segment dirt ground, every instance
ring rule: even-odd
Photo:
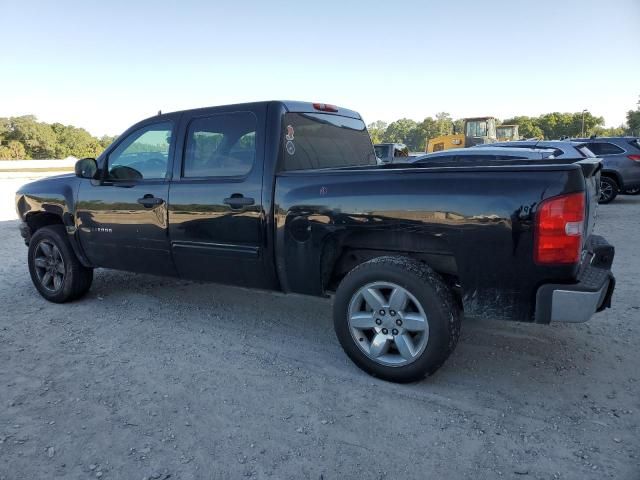
[[[640,236],[640,197],[621,197],[612,204],[600,207],[598,231],[617,247],[614,269],[618,282],[612,308],[585,324],[545,326],[503,323],[489,319],[464,322],[460,345],[447,363],[434,377],[413,385],[395,385],[369,377],[348,361],[333,333],[329,301],[100,270],[86,299],[60,306],[45,302],[32,287],[26,267],[26,250],[19,235],[11,202],[17,181],[0,181],[3,204],[0,209],[0,479],[224,479],[246,477],[284,479],[496,479],[640,479],[640,258],[637,253]]]

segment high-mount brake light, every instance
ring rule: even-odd
[[[334,105],[322,103],[313,103],[314,110],[315,109],[320,111],[331,112],[338,112],[338,107]]]
[[[579,262],[580,258],[584,231],[585,213],[585,194],[581,192],[562,195],[545,200],[539,205],[535,223],[535,238],[534,261],[539,264],[573,264]]]

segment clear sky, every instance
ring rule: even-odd
[[[349,1],[285,1],[145,0],[24,1],[0,0],[2,19],[0,62],[0,117],[32,113],[42,120],[82,126],[97,135],[120,133],[131,124],[156,112],[256,100],[285,99],[333,103],[360,111],[367,123],[377,120],[389,121],[404,117],[419,120],[445,110],[455,118],[485,114],[505,118],[516,114],[535,115],[552,111],[588,111],[605,117],[607,126],[619,126],[640,95],[640,0],[429,1],[425,0]]]

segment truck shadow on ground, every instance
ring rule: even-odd
[[[277,357],[308,375],[353,382],[388,384],[371,378],[352,364],[343,352],[333,332],[330,300],[269,292],[101,269],[96,270],[94,284],[86,297],[70,304],[59,305],[49,304],[39,296],[32,285],[27,271],[25,257],[7,259],[4,269],[13,280],[7,298],[21,297],[37,308],[63,318],[88,322],[97,334],[108,336],[136,330],[142,323],[156,333],[158,338],[175,334],[176,327],[184,341],[203,336],[212,344],[238,345],[256,353],[256,358],[266,360]],[[597,334],[605,329],[608,317],[616,315],[614,309],[599,315],[587,324],[565,325],[540,325],[505,322],[488,319],[464,319],[459,346],[442,368],[432,378],[407,386],[392,386],[410,391],[439,391],[452,396],[460,385],[473,386],[482,395],[514,396],[514,401],[527,397],[538,398],[557,394],[558,389],[568,391],[570,397],[582,395],[596,375],[607,375],[600,358],[606,357],[611,365],[613,353],[607,351],[607,339]],[[3,229],[3,242],[20,242],[17,232],[9,238],[7,229]],[[109,318],[117,318],[119,324],[108,326]],[[147,342],[147,348],[153,349],[153,343]],[[112,349],[124,348],[114,344]]]
[[[231,323],[244,337],[243,343],[249,348],[263,349],[300,366],[310,375],[326,374],[346,376],[368,382],[370,378],[352,365],[343,352],[334,334],[331,313],[331,300],[245,289],[241,288],[105,270],[98,270],[92,290],[83,302],[104,306],[113,305],[125,312],[137,304],[148,305],[149,319],[161,328],[178,321],[182,327],[195,333]],[[520,397],[527,391],[533,394],[559,383],[588,382],[586,373],[600,349],[593,341],[589,324],[565,325],[541,325],[507,322],[488,319],[464,319],[460,343],[452,356],[436,375],[425,381],[414,384],[414,388],[430,388],[435,385],[450,386],[460,383],[491,384],[493,389],[509,391]],[[288,344],[297,346],[289,350],[282,344],[283,330]]]

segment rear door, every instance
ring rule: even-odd
[[[212,109],[185,116],[181,130],[183,139],[181,152],[177,153],[177,160],[169,195],[169,217],[171,250],[179,275],[186,278],[271,289],[267,266],[264,261],[266,244],[264,236],[265,214],[263,210],[262,185],[264,150],[264,128],[267,108],[257,108],[252,110],[236,111]]]

